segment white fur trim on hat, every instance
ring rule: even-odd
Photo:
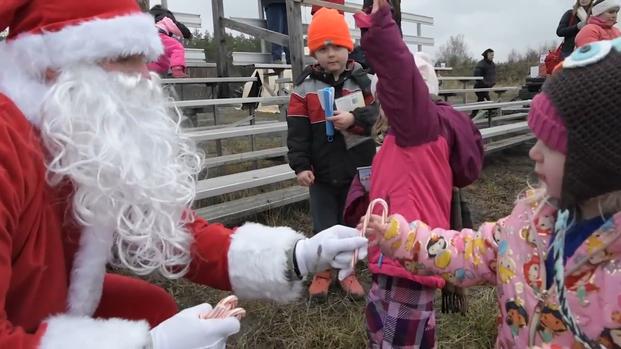
[[[149,330],[149,326],[146,321],[132,321],[114,318],[105,320],[86,317],[81,317],[61,315],[46,320],[47,327],[41,339],[39,348],[44,349],[79,349],[85,348],[94,349],[106,349],[110,348],[123,349],[141,349],[150,347],[151,341]]]
[[[4,42],[0,47],[0,55],[12,55],[14,59],[21,66],[15,67],[25,70],[35,77],[41,74],[48,68],[57,69],[78,63],[100,61],[107,58],[112,59],[120,57],[141,54],[145,55],[148,60],[156,60],[163,52],[163,47],[152,17],[147,14],[139,13],[107,19],[96,19],[68,26],[59,31],[36,34],[26,33]]]
[[[296,241],[304,238],[304,236],[287,227],[269,227],[254,223],[247,223],[237,229],[233,235],[228,254],[228,266],[230,282],[234,293],[241,298],[256,298],[269,299],[281,302],[293,301],[301,295],[303,290],[302,282],[290,282],[285,275],[287,268],[287,258],[286,251],[292,248]]]
[[[591,10],[593,16],[598,16],[602,14],[612,8],[617,7],[621,8],[621,0],[602,0],[600,1],[595,1],[593,6]]]
[[[45,69],[59,69],[79,63],[97,62],[107,58],[114,58],[141,53],[149,60],[156,60],[163,52],[163,47],[152,17],[141,13],[105,19],[97,19],[66,27],[60,31],[37,34],[22,34],[13,39],[0,42],[0,92],[8,96],[34,125],[40,126],[40,107],[43,99],[49,88],[45,80]]]

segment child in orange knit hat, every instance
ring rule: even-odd
[[[358,167],[370,166],[375,152],[376,145],[371,135],[372,129],[378,117],[379,109],[370,90],[371,80],[360,64],[347,59],[353,48],[353,43],[345,18],[335,10],[323,8],[316,12],[308,29],[308,47],[318,63],[307,67],[296,81],[295,87],[290,99],[287,121],[288,125],[288,157],[290,166],[295,172],[300,185],[309,187],[311,211],[314,233],[337,224],[343,224],[343,210],[347,194]],[[361,91],[366,106],[357,108],[351,111],[335,111],[335,116],[327,119],[319,101],[317,91],[327,87],[334,87],[336,98]],[[327,296],[329,287],[332,281],[332,272],[328,270],[315,275],[309,290],[310,296]],[[353,296],[364,297],[365,292],[353,273],[340,281],[342,288]],[[326,134],[326,121],[332,121],[335,129],[334,137],[328,138]]]

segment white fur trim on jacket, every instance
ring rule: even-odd
[[[61,315],[50,318],[46,322],[47,328],[41,339],[40,349],[81,349],[85,348],[94,349],[107,349],[111,348],[120,349],[141,349],[149,347],[151,340],[148,323],[145,321],[132,321],[120,319],[95,319],[87,317],[79,317],[73,316]]]
[[[604,0],[600,2],[596,1],[591,10],[593,16],[598,16],[602,14],[608,10],[609,9],[616,7],[621,7],[621,0]]]
[[[302,282],[289,282],[285,275],[287,268],[287,258],[286,251],[291,249],[296,241],[304,238],[304,236],[287,227],[269,227],[254,223],[247,223],[237,229],[233,235],[228,254],[228,267],[230,280],[233,291],[237,296],[245,298],[258,298],[269,299],[284,303],[292,301],[299,297],[303,291]]]
[[[83,230],[80,239],[80,246],[75,256],[71,273],[71,278],[68,297],[68,313],[72,315],[92,316],[97,308],[101,298],[104,279],[106,271],[106,265],[109,259],[113,242],[113,229],[98,227],[88,227]]]

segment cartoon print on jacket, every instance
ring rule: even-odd
[[[568,330],[563,320],[557,305],[546,305],[542,310],[540,320],[537,328],[542,339],[544,343],[551,343],[555,336]]]
[[[510,326],[513,337],[518,336],[520,329],[526,327],[528,323],[529,319],[528,313],[526,311],[521,302],[511,299],[505,304],[505,309],[507,314],[506,319],[506,323]]]

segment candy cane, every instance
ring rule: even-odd
[[[210,311],[201,314],[198,316],[202,319],[220,319],[230,317],[236,317],[240,320],[246,316],[246,311],[242,308],[237,307],[238,303],[238,299],[236,296],[232,295],[223,299]]]
[[[377,204],[381,205],[383,209],[382,214],[382,224],[387,224],[388,209],[388,205],[386,201],[380,198],[374,200],[369,204],[368,208],[364,217],[362,229],[360,233],[364,237],[374,208]],[[352,261],[352,270],[357,262],[358,258],[358,250],[354,250],[354,255]]]

